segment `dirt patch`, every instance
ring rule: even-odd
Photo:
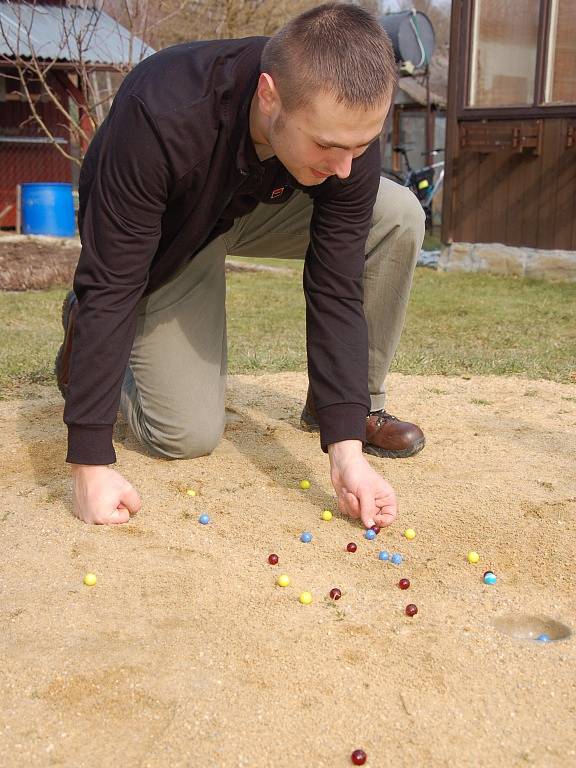
[[[80,253],[80,241],[74,239],[30,236],[0,235],[0,290],[21,291],[32,289],[44,289],[71,285],[74,272]]]
[[[0,232],[0,291],[17,291],[46,289],[56,287],[67,287],[72,285],[73,277],[80,253],[80,243],[79,239],[32,236],[4,235]],[[282,274],[290,274],[292,270],[285,268],[227,260],[226,272],[270,272]]]
[[[140,489],[144,509],[126,527],[88,527],[71,516],[61,403],[56,390],[38,388],[35,400],[0,402],[0,536],[1,712],[0,765],[139,768],[349,766],[352,749],[365,748],[370,766],[459,768],[465,761],[481,768],[571,768],[575,763],[576,639],[547,644],[516,640],[493,627],[494,618],[511,614],[544,616],[576,628],[576,470],[576,405],[573,385],[497,378],[389,377],[389,410],[419,422],[429,438],[424,452],[409,460],[368,460],[397,488],[401,519],[370,543],[359,527],[336,512],[325,458],[315,436],[298,430],[298,418],[307,386],[303,374],[233,377],[229,393],[230,418],[224,440],[212,456],[190,461],[163,461],[144,455],[121,423],[116,429],[117,468]],[[403,553],[406,562],[398,567],[377,559],[379,549]],[[489,568],[498,575],[496,586],[484,585],[481,573]],[[313,592],[314,603],[303,607],[296,599],[303,589]],[[97,573],[98,585],[86,588],[81,581],[86,571]],[[274,586],[277,575],[286,572],[293,581],[287,589]],[[400,534],[405,527],[416,528],[417,538],[408,544]],[[333,585],[344,592],[338,604],[326,598]],[[466,562],[470,548],[481,553],[478,566]],[[419,605],[417,617],[404,616],[407,602]],[[325,506],[336,513],[331,523],[319,519]],[[407,593],[397,589],[400,576],[413,582]],[[298,541],[303,529],[314,533],[310,545]],[[276,569],[266,563],[270,551],[281,557]],[[202,512],[210,514],[211,525],[197,524]],[[344,551],[349,540],[358,542],[356,554]],[[309,492],[298,487],[301,478],[311,479]],[[199,492],[194,499],[184,493],[191,486]]]

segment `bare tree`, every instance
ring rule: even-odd
[[[133,36],[144,40],[147,44],[156,49],[164,47],[161,43],[159,30],[162,25],[169,23],[173,20],[175,25],[180,25],[182,21],[182,15],[184,11],[190,4],[189,0],[102,0],[104,10],[131,32]]]
[[[187,0],[181,12],[174,18],[161,22],[158,32],[159,47],[190,40],[230,38],[258,35],[272,35],[294,16],[319,4],[318,0]]]
[[[8,1],[3,3],[0,15],[0,38],[7,53],[0,53],[0,77],[5,78],[6,93],[18,92],[29,106],[30,116],[26,122],[33,121],[41,133],[67,158],[80,165],[85,151],[95,130],[103,120],[119,83],[131,68],[152,51],[142,40],[161,20],[158,15],[158,3],[153,0],[121,0],[127,23],[122,25],[104,11],[102,0],[77,0],[70,6],[66,3],[45,5],[38,1],[22,2]],[[47,124],[42,102],[50,102],[60,117],[58,124]],[[67,143],[62,141],[61,130],[69,138]],[[178,10],[177,4],[171,13]]]

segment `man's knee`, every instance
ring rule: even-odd
[[[418,199],[410,189],[388,179],[382,177],[373,212],[373,228],[381,230],[383,237],[397,227],[415,235],[415,239],[423,240],[425,228],[425,213]]]
[[[177,429],[163,430],[161,434],[151,439],[151,446],[155,452],[168,458],[177,459],[188,459],[201,457],[212,453],[218,444],[223,434],[223,424],[201,425],[195,423],[190,425],[183,425]]]

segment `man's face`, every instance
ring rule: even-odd
[[[353,108],[337,103],[332,95],[320,93],[307,108],[286,114],[280,103],[270,116],[268,140],[278,159],[299,182],[308,186],[321,184],[329,176],[335,175],[343,179],[350,175],[352,160],[363,154],[371,143],[378,140],[390,105],[389,101],[375,109]]]

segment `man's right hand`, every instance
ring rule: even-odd
[[[107,466],[97,465],[86,465],[72,464],[72,482],[73,512],[80,520],[90,524],[116,524],[128,522],[131,514],[136,514],[141,507],[141,500],[139,495],[132,485],[122,477],[119,473]]]

